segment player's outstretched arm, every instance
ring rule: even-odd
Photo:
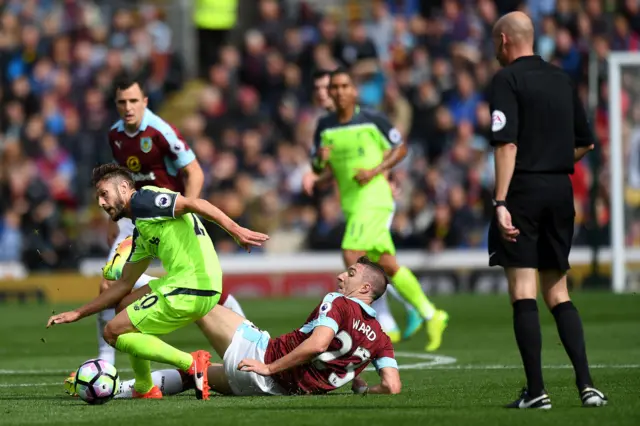
[[[92,301],[76,310],[56,315],[50,317],[48,322],[47,327],[57,324],[69,323],[74,322],[103,310],[114,306],[130,293],[137,280],[147,268],[151,260],[150,258],[136,263],[127,263],[124,268],[120,279],[114,282],[111,286]]]
[[[399,372],[397,368],[390,367],[386,367],[379,370],[379,374],[381,379],[381,383],[370,388],[368,390],[366,393],[375,394],[399,394],[401,390],[401,384]]]
[[[320,325],[316,327],[309,338],[304,341],[290,353],[268,365],[266,365],[259,361],[252,359],[243,359],[238,366],[238,370],[253,372],[264,376],[268,376],[279,373],[309,362],[322,353],[326,351],[335,335],[334,330],[329,327]]]
[[[194,213],[204,218],[217,224],[230,234],[239,245],[250,253],[251,247],[260,247],[263,243],[269,239],[268,235],[252,231],[239,225],[219,209],[204,199],[196,198],[189,198],[177,195],[175,205],[174,216],[177,217],[187,213]]]

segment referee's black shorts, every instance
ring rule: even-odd
[[[519,268],[532,268],[540,270],[555,270],[566,271],[570,268],[568,259],[574,232],[574,222],[575,214],[572,184],[567,174],[549,174],[515,173],[511,181],[507,198],[507,208],[511,215],[513,225],[521,232],[514,243],[502,239],[495,215],[490,226],[488,248],[490,266],[497,266]]]

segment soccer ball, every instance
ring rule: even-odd
[[[83,363],[77,370],[75,384],[76,388],[76,392],[82,400],[90,404],[104,404],[113,398],[119,387],[119,377],[116,368],[109,363],[101,359],[92,359]]]

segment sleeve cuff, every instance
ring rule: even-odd
[[[315,325],[314,323],[314,328],[318,326],[325,326],[330,328],[337,334],[339,328],[337,322],[333,319],[329,317],[323,316],[317,319]]]
[[[300,330],[303,333],[307,334],[312,332],[316,327],[321,326],[325,326],[331,329],[337,334],[339,328],[337,322],[331,318],[326,316],[322,316],[304,325]]]
[[[175,166],[180,169],[181,168],[183,168],[189,164],[196,159],[195,152],[194,154],[193,150],[189,150],[181,153],[178,157],[174,162]]]
[[[387,357],[383,357],[375,360],[372,362],[377,371],[379,371],[384,368],[393,368],[398,369],[398,365],[396,360],[392,358]]]

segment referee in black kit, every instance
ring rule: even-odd
[[[572,241],[575,215],[572,185],[569,176],[574,170],[574,164],[593,148],[593,137],[572,79],[563,71],[533,54],[534,32],[532,22],[524,13],[514,12],[504,16],[495,23],[492,36],[499,61],[504,68],[495,75],[491,84],[490,103],[492,114],[492,145],[495,149],[495,214],[489,232],[489,261],[491,266],[503,266],[507,278],[513,310],[514,331],[526,374],[527,385],[518,399],[506,407],[551,409],[551,401],[543,384],[541,354],[542,341],[537,302],[537,270],[545,303],[554,316],[560,338],[573,365],[578,389],[583,406],[601,406],[607,404],[607,397],[593,386],[586,354],[584,335],[580,317],[568,294],[566,274],[569,268],[568,258]]]

